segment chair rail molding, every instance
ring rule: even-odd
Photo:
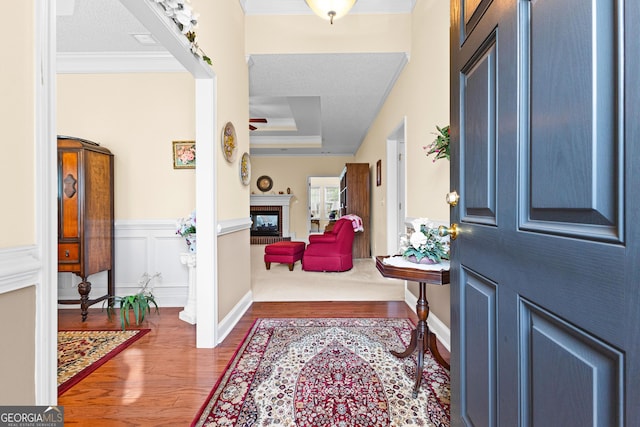
[[[0,249],[0,294],[6,293],[34,285],[40,281],[40,271],[42,264],[38,257],[37,246],[24,246],[22,247],[15,247],[7,249]]]

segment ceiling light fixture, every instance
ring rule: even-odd
[[[305,0],[308,5],[313,11],[317,15],[324,19],[330,20],[331,24],[333,24],[334,19],[338,19],[346,15],[351,9],[356,2],[356,0]]]

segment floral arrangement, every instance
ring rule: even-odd
[[[185,144],[177,147],[176,150],[176,156],[179,162],[179,165],[195,165],[196,149],[195,144]]]
[[[179,219],[177,222],[177,227],[176,234],[181,235],[179,236],[185,237],[196,233],[196,213],[194,209],[188,217]]]
[[[190,49],[194,55],[201,57],[204,61],[210,65],[212,65],[211,59],[199,48],[196,35],[193,29],[197,28],[197,19],[198,15],[193,12],[193,10],[189,4],[189,0],[153,0],[163,8],[165,15],[174,21],[178,28],[187,38],[191,44]]]
[[[429,156],[435,154],[433,161],[434,162],[438,159],[446,158],[448,161],[450,158],[449,146],[450,140],[450,130],[449,125],[442,128],[436,126],[438,133],[434,133],[437,137],[432,143],[427,146],[422,147],[426,150],[426,155]]]
[[[403,257],[408,258],[414,257],[416,262],[420,263],[425,258],[431,263],[438,263],[449,258],[449,237],[444,237],[439,235],[437,227],[430,221],[426,218],[419,218],[412,221],[413,231],[409,237],[405,235],[401,236],[401,246],[400,250]]]

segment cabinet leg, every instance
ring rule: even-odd
[[[91,283],[87,281],[84,277],[82,281],[78,285],[78,291],[80,295],[80,301],[81,309],[82,321],[85,321],[87,317],[89,304],[88,305],[90,290],[91,292]]]

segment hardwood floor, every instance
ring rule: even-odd
[[[403,302],[355,302],[263,303],[255,302],[248,310],[233,330],[219,346],[213,349],[195,349],[195,326],[177,319],[180,308],[161,308],[159,315],[153,313],[147,317],[141,328],[150,328],[151,332],[113,358],[58,398],[58,404],[64,406],[65,425],[98,426],[189,426],[256,317],[407,317],[418,322],[413,309]],[[81,322],[79,310],[59,310],[59,329],[116,329],[120,328],[118,315],[109,321],[106,314],[98,308],[89,310],[89,315],[86,322]],[[450,355],[441,347],[442,355],[448,360]]]

